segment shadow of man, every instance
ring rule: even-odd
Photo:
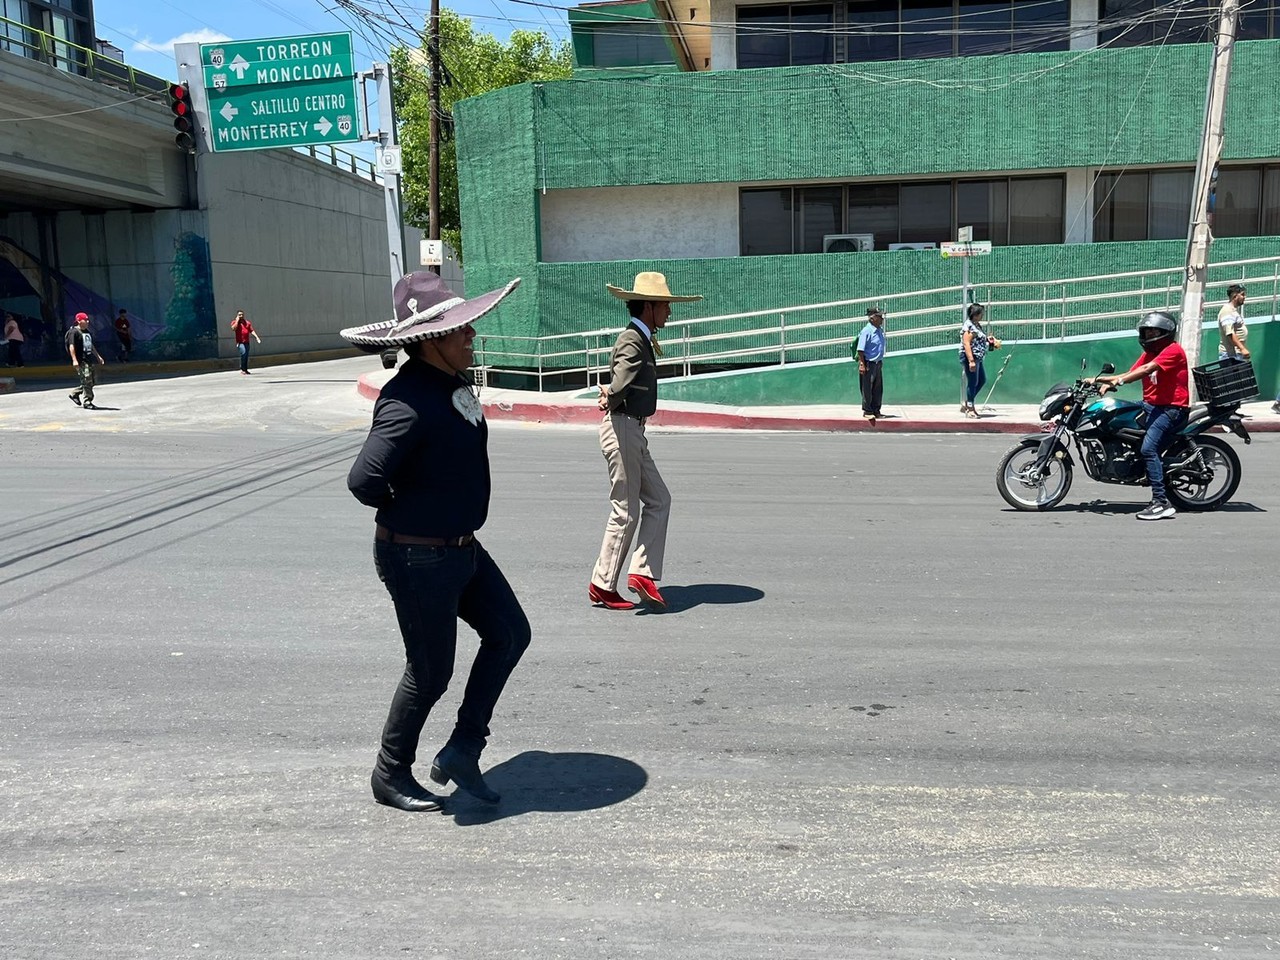
[[[668,614],[681,612],[703,604],[733,604],[753,602],[764,598],[764,592],[754,587],[730,584],[695,584],[682,586],[662,586],[662,594],[667,603],[664,611],[652,611],[642,607],[637,611],[643,614],[663,613]]]
[[[492,806],[475,801],[460,790],[448,798],[444,811],[460,826],[480,825],[531,812],[574,812],[603,808],[626,800],[640,792],[647,784],[647,772],[636,763],[616,756],[588,753],[552,753],[528,750],[484,772],[485,780],[503,796],[500,803]]]

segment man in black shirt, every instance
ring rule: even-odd
[[[411,770],[426,717],[447,687],[453,673],[459,617],[480,635],[479,650],[467,682],[452,735],[432,763],[431,779],[444,786],[451,780],[472,795],[492,803],[500,798],[483,779],[477,762],[490,734],[488,724],[506,682],[530,642],[530,627],[521,606],[497,565],[474,536],[486,520],[491,487],[487,451],[487,425],[467,372],[473,361],[474,322],[498,304],[520,281],[467,302],[453,296],[438,275],[426,272],[404,276],[395,287],[396,320],[342,331],[343,337],[372,353],[403,346],[409,358],[383,389],[375,406],[371,431],[348,476],[348,487],[360,502],[376,508],[375,567],[395,605],[406,654],[406,666],[392,701],[371,782],[376,801],[407,811],[439,810],[440,800],[419,784]]]
[[[64,339],[73,368],[77,370],[80,385],[69,396],[72,402],[86,409],[97,409],[93,403],[95,382],[94,361],[100,364],[105,363],[95,346],[89,329],[90,317],[82,312],[76,315],[76,326],[69,329]]]

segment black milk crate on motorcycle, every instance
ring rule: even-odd
[[[1254,398],[1259,392],[1253,368],[1250,362],[1236,359],[1224,359],[1193,368],[1195,386],[1201,401],[1212,406],[1227,406]]]

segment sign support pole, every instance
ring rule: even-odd
[[[382,168],[384,203],[386,216],[390,271],[390,281],[392,293],[397,282],[408,272],[404,243],[404,232],[401,224],[400,179],[399,164],[393,168]],[[398,147],[395,119],[391,69],[389,63],[374,63],[371,71],[363,76],[374,78],[377,86],[379,128],[377,132],[369,134],[369,139],[376,140],[381,150]]]

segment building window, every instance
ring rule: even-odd
[[[1070,36],[1069,0],[996,0],[990,3],[973,0],[843,0],[833,3],[737,7],[737,67],[748,68],[839,62],[856,63],[1068,49]]]
[[[1158,239],[1183,239],[1188,235],[1194,176],[1193,170],[1185,168],[1175,170],[1104,172],[1098,176],[1094,189],[1094,239],[1099,242]],[[1216,237],[1269,236],[1280,234],[1280,166],[1262,167],[1233,167],[1221,169],[1214,196],[1212,228]]]
[[[1100,45],[1124,47],[1165,43],[1213,42],[1219,14],[1219,4],[1210,0],[1182,0],[1176,4],[1165,0],[1100,0],[1098,10]],[[1240,6],[1238,38],[1244,40],[1276,38],[1277,25],[1274,0],[1244,0]]]
[[[737,14],[737,67],[742,68],[755,68],[834,63],[833,5],[827,4],[812,5],[749,7],[739,7]]]
[[[745,189],[740,192],[740,249],[743,255],[762,255],[789,254],[793,252],[793,220],[792,187],[762,189]]]
[[[756,188],[740,190],[740,250],[742,255],[820,253],[825,235],[850,233],[873,235],[875,250],[888,250],[892,243],[939,243],[954,239],[959,226],[973,226],[975,240],[990,240],[997,245],[1050,244],[1063,242],[1065,189],[1063,176],[1042,177]]]
[[[1215,191],[1212,225],[1213,234],[1218,237],[1254,236],[1259,235],[1262,207],[1261,200],[1263,171],[1259,168],[1221,169]]]
[[[656,22],[619,22],[592,29],[592,54],[593,66],[600,68],[643,66],[673,64],[675,59],[663,26]]]

